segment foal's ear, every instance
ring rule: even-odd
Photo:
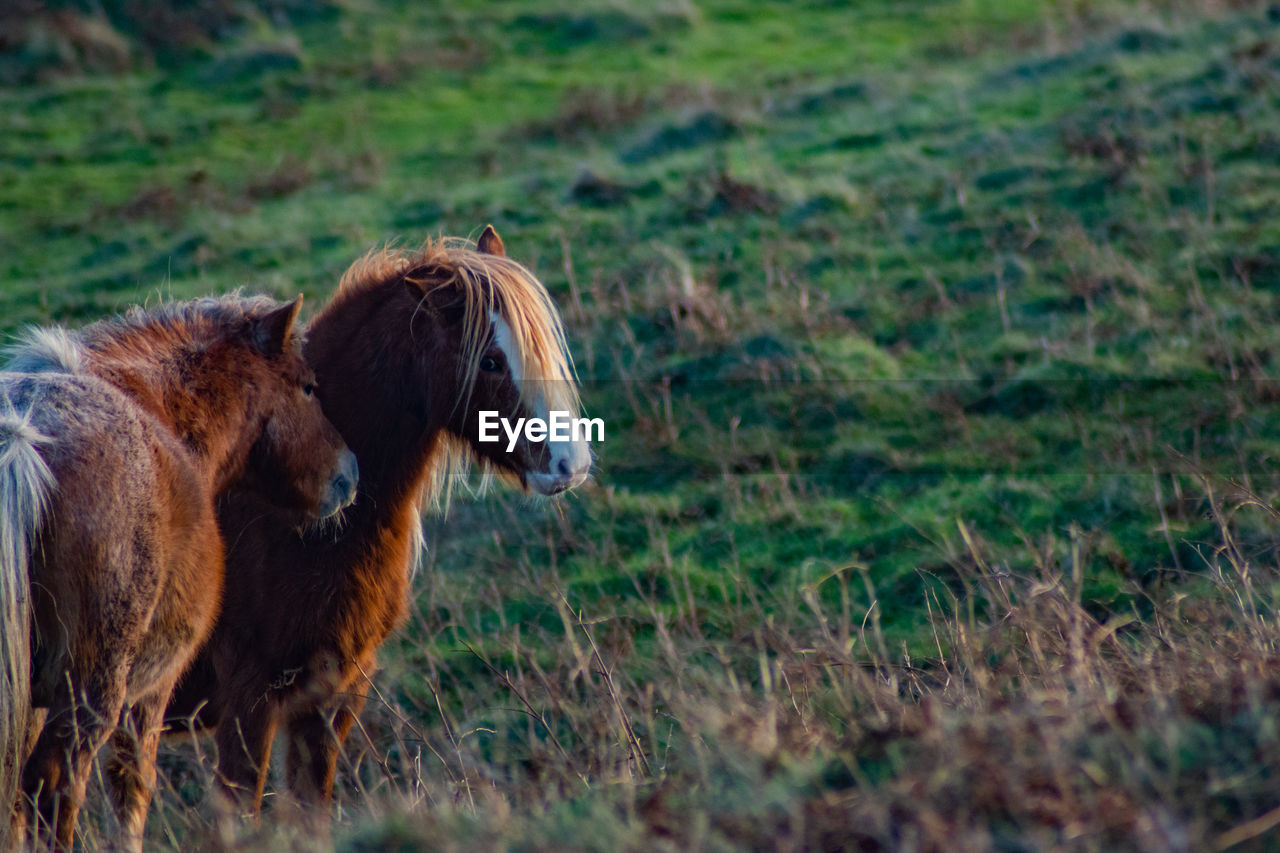
[[[291,303],[282,305],[253,322],[251,334],[253,345],[267,356],[275,356],[283,353],[291,335],[293,325],[301,308],[302,296],[300,295]]]
[[[492,255],[500,257],[506,257],[505,248],[503,242],[491,224],[487,226],[477,242],[477,248],[478,252]]]

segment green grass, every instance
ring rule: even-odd
[[[512,255],[536,269],[564,309],[589,411],[608,423],[595,482],[554,506],[496,493],[427,522],[432,546],[410,623],[385,650],[377,695],[344,772],[337,838],[352,849],[489,846],[498,848],[769,847],[767,839],[945,850],[948,831],[974,849],[1204,846],[1280,802],[1263,757],[1273,750],[1274,699],[1245,687],[1226,717],[1195,711],[1234,678],[1231,660],[1200,644],[1200,629],[1232,636],[1263,685],[1275,620],[1245,605],[1250,594],[1268,602],[1277,564],[1274,355],[1280,348],[1280,14],[1267,5],[985,2],[752,3],[717,2],[452,4],[446,13],[403,3],[344,3],[316,18],[251,17],[226,41],[153,57],[140,47],[121,73],[55,74],[0,90],[0,328],[88,321],[137,301],[246,287],[321,304],[347,264],[373,245],[498,227]],[[206,763],[176,751],[150,830],[161,848],[207,836]],[[1062,673],[1044,645],[1066,624],[1114,625],[1133,616],[1120,651],[1094,647]],[[980,787],[964,739],[990,745],[1034,797]],[[1111,725],[1125,695],[1152,716],[1149,728]],[[1062,695],[1088,725],[1066,725],[1048,697]],[[1155,685],[1130,676],[1143,659],[1169,678]],[[247,843],[286,843],[273,823]]]

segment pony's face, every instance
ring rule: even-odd
[[[245,363],[251,365],[262,429],[250,452],[243,484],[282,508],[298,511],[315,518],[329,517],[350,504],[355,498],[358,475],[356,459],[334,426],[325,418],[315,391],[315,375],[304,360],[291,329],[301,304],[301,298],[252,321],[246,343],[251,352]]]
[[[519,349],[509,323],[495,310],[490,312],[490,333],[476,365],[470,404],[451,425],[453,431],[470,442],[475,452],[498,469],[516,476],[523,485],[542,495],[554,495],[580,485],[587,479],[592,461],[588,437],[584,430],[575,435],[567,426],[556,435],[549,434],[553,411],[566,423],[580,415],[572,391],[572,380],[566,376],[552,377],[528,371],[528,360]],[[543,440],[530,440],[530,432],[523,427],[536,420],[547,426],[548,433]],[[482,430],[490,437],[497,441],[480,441]]]
[[[517,296],[501,291],[493,279],[516,266],[505,260],[493,263],[487,275],[467,293],[464,285],[433,287],[413,293],[437,327],[433,333],[436,364],[451,364],[455,369],[442,371],[430,381],[444,392],[437,398],[436,409],[449,411],[444,427],[499,472],[512,476],[528,489],[543,495],[555,495],[579,485],[587,479],[592,461],[588,436],[581,429],[576,436],[567,428],[542,440],[532,439],[524,426],[536,418],[549,425],[553,411],[564,421],[580,416],[576,388],[564,350],[559,319],[542,286],[530,277]],[[490,226],[478,241],[479,253],[505,259],[501,240]],[[515,323],[505,314],[503,300],[523,299],[522,304],[505,306],[520,318]],[[488,304],[476,297],[477,292],[489,295]],[[497,440],[480,440],[483,434]]]

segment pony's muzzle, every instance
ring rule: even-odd
[[[582,484],[588,477],[591,465],[591,454],[587,442],[551,442],[551,455],[547,471],[527,474],[527,482],[533,490],[545,496],[556,495]]]
[[[355,499],[358,480],[358,465],[355,455],[348,449],[344,449],[335,472],[328,483],[324,500],[318,512],[319,517],[331,516],[352,503]]]

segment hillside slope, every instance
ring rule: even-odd
[[[1276,758],[1273,589],[1277,564],[1274,365],[1280,335],[1280,9],[1276,5],[956,2],[778,3],[710,2],[456,4],[446,13],[406,4],[337,4],[316,19],[262,14],[199,53],[106,75],[55,75],[0,91],[0,321],[10,333],[26,322],[85,322],[133,301],[246,287],[321,301],[349,262],[373,245],[498,227],[512,255],[534,266],[565,312],[589,410],[607,421],[595,483],[551,506],[496,492],[427,521],[431,547],[411,625],[387,650],[362,740],[344,771],[339,836],[355,850],[383,845],[531,847],[770,847],[772,841],[936,849],[963,835],[970,849],[1198,849],[1229,836],[1280,801],[1267,761]],[[206,762],[177,750],[151,830],[159,846],[205,836]]]

